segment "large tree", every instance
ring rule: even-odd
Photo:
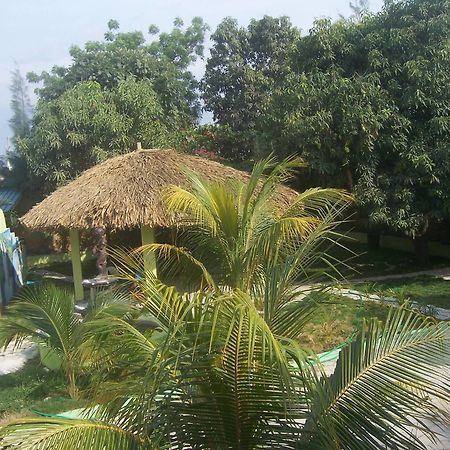
[[[267,119],[274,124],[275,143],[289,151],[301,152],[314,169],[334,180],[342,178],[355,193],[360,207],[365,210],[371,224],[402,231],[416,238],[414,243],[420,243],[431,222],[448,214],[450,161],[449,143],[450,137],[450,53],[448,47],[450,36],[450,3],[446,0],[410,0],[387,2],[381,12],[375,15],[366,15],[359,21],[318,21],[308,36],[300,40],[292,57],[292,69],[294,73],[275,95]]]
[[[43,72],[39,75],[32,73],[28,75],[30,81],[41,82],[42,86],[36,90],[42,100],[53,100],[81,81],[96,81],[105,89],[113,88],[122,80],[131,76],[138,80],[146,80],[150,81],[162,104],[166,113],[175,116],[186,124],[197,120],[199,105],[196,93],[197,83],[189,67],[203,52],[204,33],[207,29],[201,18],[196,17],[186,29],[181,19],[174,20],[174,29],[169,33],[162,33],[153,25],[149,27],[149,34],[157,37],[147,42],[142,31],[118,32],[119,24],[114,20],[109,21],[104,41],[90,41],[82,48],[74,46],[70,49],[71,63],[68,67],[54,66],[50,72]]]
[[[72,47],[70,51],[72,62],[68,67],[55,66],[50,72],[28,75],[29,80],[40,83],[36,91],[39,97],[29,138],[22,143],[21,148],[33,173],[47,191],[77,175],[81,171],[112,155],[134,149],[138,140],[145,146],[170,146],[175,135],[181,129],[192,126],[198,119],[199,105],[196,80],[190,70],[190,65],[203,51],[203,42],[206,26],[200,18],[194,18],[187,28],[179,18],[174,23],[174,29],[169,33],[161,33],[152,25],[148,32],[157,37],[147,42],[142,32],[119,32],[117,21],[109,21],[105,40],[85,43],[84,48]]]
[[[117,86],[109,90],[104,90],[97,81],[80,82],[54,100],[43,101],[38,104],[31,136],[22,142],[22,151],[37,177],[43,181],[48,190],[71,179],[88,168],[115,154],[131,150],[140,142],[147,148],[165,146],[170,140],[170,128],[166,123],[164,111],[149,81],[139,81],[131,78],[119,82]]]
[[[288,17],[273,18],[268,15],[259,20],[253,19],[247,27],[241,27],[236,20],[229,17],[221,22],[211,37],[213,43],[207,63],[205,75],[202,81],[202,94],[206,109],[213,112],[214,118],[218,124],[230,126],[235,132],[242,132],[243,157],[248,156],[254,144],[253,139],[249,139],[263,111],[268,97],[275,87],[284,80],[288,68],[287,61],[289,49],[300,36],[300,31],[292,25]]]

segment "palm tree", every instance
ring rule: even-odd
[[[337,271],[337,262],[327,255],[327,249],[342,237],[335,231],[340,219],[353,198],[343,190],[315,188],[306,190],[289,203],[281,202],[279,196],[279,186],[291,178],[294,171],[302,165],[302,161],[292,156],[279,163],[270,156],[256,164],[248,183],[236,182],[225,186],[205,181],[193,173],[188,174],[192,185],[189,190],[176,186],[171,187],[167,193],[167,202],[169,209],[185,218],[186,225],[181,233],[179,245],[155,244],[143,247],[137,251],[156,251],[166,263],[162,268],[181,272],[186,277],[193,273],[198,275],[196,290],[205,284],[246,291],[262,311],[264,319],[274,332],[288,338],[296,338],[305,320],[319,300],[327,298],[316,288],[314,293],[299,299],[298,284],[311,283],[324,274],[311,271],[312,266],[319,261],[328,265],[331,270],[330,276]],[[139,270],[139,264],[128,259],[128,265],[133,265],[134,270]],[[127,257],[120,253],[121,260]]]
[[[192,176],[195,197],[208,205],[217,217],[213,220],[206,209],[196,207],[194,197],[184,204],[180,199],[185,193],[174,188],[168,197],[174,209],[186,211],[189,230],[187,237],[205,248],[214,244],[221,257],[220,270],[209,270],[209,262],[185,248],[157,244],[148,248],[196,267],[200,274],[199,289],[192,293],[181,293],[176,288],[165,285],[150,273],[136,280],[134,275],[141,262],[140,254],[121,254],[122,277],[132,283],[130,295],[142,315],[151,316],[158,326],[154,329],[138,329],[128,317],[105,313],[92,320],[86,328],[83,352],[87,353],[95,369],[90,393],[93,404],[100,405],[93,420],[88,418],[77,420],[36,418],[14,421],[0,429],[0,444],[33,450],[87,448],[141,449],[162,448],[229,449],[283,448],[378,449],[383,448],[416,449],[426,448],[411,430],[418,427],[426,434],[434,436],[426,420],[445,420],[445,412],[435,405],[432,396],[445,400],[450,393],[449,382],[438,369],[450,363],[450,335],[448,323],[437,323],[404,308],[393,309],[384,326],[375,320],[363,324],[357,338],[342,350],[334,373],[328,377],[313,354],[301,348],[294,337],[314,308],[297,299],[294,281],[309,274],[307,269],[317,256],[326,258],[319,245],[337,236],[333,228],[348,199],[338,191],[307,196],[290,207],[268,208],[262,203],[257,207],[259,195],[274,200],[278,180],[283,178],[291,161],[280,167],[269,161],[273,172],[263,178],[261,165],[254,169],[248,193],[243,186],[233,187],[230,196]],[[227,208],[236,218],[225,223]],[[224,213],[216,214],[225,202]]]
[[[61,360],[62,369],[66,375],[69,395],[73,398],[79,397],[79,390],[77,386],[77,377],[82,370],[82,362],[80,358],[80,346],[84,343],[85,337],[84,331],[90,321],[104,314],[114,314],[123,315],[131,312],[130,305],[125,301],[123,293],[115,292],[107,296],[99,296],[94,308],[90,311],[83,322],[75,312],[75,301],[72,291],[52,284],[45,284],[40,286],[23,289],[12,304],[8,307],[7,314],[0,317],[0,347],[6,347],[12,342],[17,344],[26,339],[34,341],[48,350],[48,354]]]

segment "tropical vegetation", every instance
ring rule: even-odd
[[[8,314],[0,317],[0,347],[5,347],[12,343],[17,346],[25,339],[29,339],[39,344],[41,348],[43,359],[48,358],[54,360],[56,366],[60,365],[67,381],[67,389],[70,396],[75,399],[79,397],[79,388],[78,383],[83,373],[83,367],[79,352],[80,346],[83,342],[86,326],[100,314],[121,315],[131,311],[124,297],[119,295],[109,296],[99,296],[94,308],[90,309],[84,319],[80,321],[80,314],[75,312],[75,303],[73,294],[70,290],[50,284],[46,284],[41,287],[26,288],[19,294],[14,302],[8,307]]]
[[[151,38],[147,40],[142,32],[120,32],[118,21],[110,20],[104,41],[87,42],[83,48],[75,46],[70,49],[71,64],[67,67],[55,66],[50,72],[28,73],[28,79],[40,86],[35,90],[38,98],[29,132],[18,142],[17,149],[25,159],[29,171],[37,188],[47,193],[59,185],[75,177],[84,170],[114,155],[133,150],[139,141],[145,148],[174,146],[174,138],[180,130],[191,127],[197,121],[199,112],[198,84],[190,70],[190,66],[203,52],[203,40],[207,27],[198,16],[186,28],[181,19],[175,19],[172,32],[159,32],[156,26],[150,26],[148,32]]]
[[[88,380],[83,392],[93,406],[79,419],[39,417],[13,420],[0,429],[0,444],[25,449],[107,448],[122,449],[177,448],[252,449],[260,448],[375,449],[383,448],[426,449],[415,432],[417,428],[434,440],[430,422],[446,421],[448,415],[433,399],[448,399],[450,387],[440,368],[450,363],[450,331],[447,322],[439,323],[405,307],[391,310],[384,324],[376,320],[363,321],[354,340],[341,350],[335,371],[328,376],[315,354],[300,344],[297,337],[328,293],[324,289],[304,286],[311,281],[307,268],[319,258],[335,268],[337,263],[327,257],[326,245],[340,240],[336,229],[352,198],[345,192],[333,189],[309,189],[291,203],[280,202],[278,191],[279,182],[286,181],[300,162],[291,158],[278,165],[270,157],[256,165],[248,184],[238,183],[222,186],[205,181],[190,173],[191,190],[172,187],[167,194],[168,207],[187,219],[179,237],[181,244],[153,244],[135,251],[113,250],[123,283],[120,292],[129,299],[120,314],[103,307],[83,323],[78,353]],[[143,269],[142,254],[155,250],[162,261],[161,272],[186,275],[184,288],[167,285]],[[29,301],[27,293],[18,304]],[[69,308],[63,315],[74,317]],[[8,330],[8,320],[0,325]],[[49,336],[56,330],[44,329]]]
[[[334,21],[320,18],[304,36],[288,17],[252,19],[247,26],[240,26],[234,18],[226,17],[211,34],[212,45],[202,80],[198,82],[191,71],[192,63],[202,56],[207,25],[197,17],[187,27],[177,18],[172,32],[160,32],[154,25],[149,28],[150,40],[141,32],[120,32],[118,22],[111,19],[103,41],[87,42],[83,48],[74,46],[70,51],[71,63],[68,67],[55,66],[50,72],[28,75],[29,81],[41,83],[37,89],[38,101],[30,124],[30,110],[24,102],[26,90],[18,73],[13,74],[14,115],[12,123],[17,171],[9,175],[22,178],[28,173],[41,195],[77,176],[81,171],[113,155],[133,150],[140,141],[144,147],[176,147],[189,151],[205,148],[229,160],[251,166],[255,160],[272,152],[282,157],[293,154],[301,156],[309,165],[298,183],[303,187],[318,184],[345,188],[352,192],[363,225],[374,238],[386,230],[403,233],[413,238],[418,259],[428,263],[426,240],[435,224],[449,218],[449,103],[450,67],[448,45],[450,33],[449,0],[387,0],[379,13],[371,13],[367,1],[351,2],[352,16]],[[201,102],[214,118],[215,124],[197,128]]]

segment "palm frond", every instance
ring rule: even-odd
[[[8,314],[0,317],[0,345],[5,345],[14,340],[29,337],[34,337],[66,355],[73,347],[74,335],[78,322],[74,314],[74,301],[73,294],[68,290],[49,284],[39,287],[23,288],[15,300],[8,308]]]
[[[298,418],[304,417],[305,411],[301,406],[301,387],[293,380],[284,348],[272,333],[267,324],[257,311],[250,297],[242,292],[237,291],[214,298],[205,299],[204,306],[209,318],[199,323],[196,331],[190,330],[190,340],[195,343],[192,352],[185,353],[186,363],[180,360],[177,365],[178,380],[157,410],[172,431],[171,439],[174,447],[223,448],[292,448],[295,444],[294,434],[299,433]]]
[[[0,445],[6,448],[19,448],[23,450],[68,450],[79,449],[102,450],[107,449],[122,450],[143,450],[149,448],[149,443],[143,441],[137,436],[117,426],[111,424],[91,421],[67,419],[31,418],[16,421],[0,428]]]
[[[427,449],[416,435],[415,430],[419,430],[433,440],[434,434],[429,423],[448,422],[449,414],[437,405],[436,398],[447,402],[450,397],[450,381],[445,368],[450,362],[450,327],[448,323],[437,323],[404,308],[392,309],[384,327],[375,320],[363,327],[357,339],[342,350],[334,374],[315,386],[315,406],[305,429],[316,436],[310,443],[317,448],[370,449],[388,448],[409,449]]]

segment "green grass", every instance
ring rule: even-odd
[[[450,281],[435,277],[429,276],[418,276],[420,277],[386,280],[374,283],[361,283],[355,284],[351,287],[360,291],[372,293],[378,293],[399,298],[401,301],[409,299],[422,305],[431,305],[447,309],[450,309]]]
[[[48,413],[58,413],[78,408],[84,406],[86,402],[73,400],[68,397],[64,378],[60,373],[46,371],[40,363],[39,359],[35,359],[26,363],[24,367],[17,372],[0,376],[0,421],[12,416],[20,416],[29,415],[32,410]]]
[[[375,317],[383,321],[386,319],[390,308],[377,302],[362,302],[350,299],[339,297],[335,297],[333,301],[319,306],[312,317],[299,336],[299,342],[304,346],[318,353],[326,351],[344,342],[351,335],[355,328],[361,325],[363,318],[369,319]]]

